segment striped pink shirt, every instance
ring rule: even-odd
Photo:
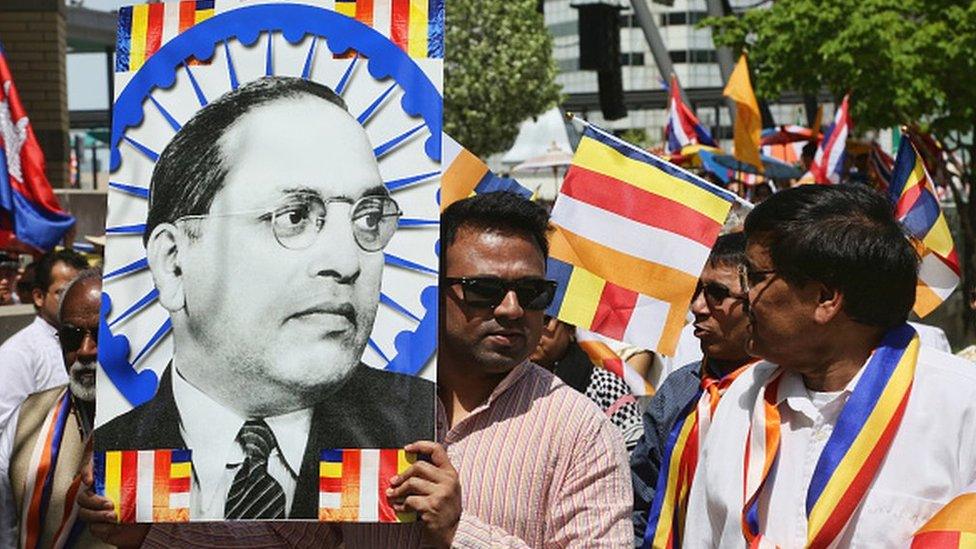
[[[444,440],[452,463],[459,473],[463,504],[462,516],[454,542],[454,547],[628,547],[632,542],[630,516],[632,501],[632,490],[626,450],[620,432],[591,401],[542,368],[527,362],[514,369],[496,388],[485,403],[448,432]]]
[[[620,433],[594,403],[545,370],[527,361],[513,370],[492,393],[486,403],[475,410],[446,435],[443,441],[461,482],[462,514],[453,547],[627,547],[632,543],[631,522],[632,489],[625,447]],[[420,545],[420,525],[322,524],[304,522],[226,523],[216,522],[185,525],[153,525],[143,547],[166,549],[173,547],[237,547],[244,548],[297,547],[416,547]],[[439,434],[447,421],[439,409]]]

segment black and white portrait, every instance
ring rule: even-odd
[[[135,406],[119,406],[122,385],[102,372],[108,404],[96,420],[95,452],[189,448],[192,454],[191,520],[272,519],[318,519],[321,451],[340,448],[400,448],[414,441],[434,439],[435,391],[430,375],[410,375],[363,363],[365,353],[388,355],[372,337],[378,313],[398,291],[383,274],[391,269],[388,248],[406,214],[402,198],[391,193],[378,158],[376,139],[360,114],[363,98],[352,100],[313,78],[271,75],[254,78],[208,101],[179,126],[152,163],[141,239],[156,306],[165,312],[166,346],[151,349],[157,363],[168,348],[153,397]],[[129,351],[135,373],[143,352]],[[112,294],[114,315],[125,306]]]

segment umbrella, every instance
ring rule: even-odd
[[[541,155],[529,158],[512,169],[512,173],[521,172],[532,172],[546,170],[551,170],[553,177],[553,185],[557,192],[558,192],[560,182],[559,177],[560,169],[570,166],[572,163],[573,154],[564,150],[552,141],[548,150]],[[535,189],[534,194],[539,195],[541,184]]]
[[[521,172],[527,172],[548,169],[554,169],[554,171],[561,167],[568,167],[572,162],[573,154],[564,150],[553,143],[547,151],[541,155],[530,158],[519,164],[512,169],[512,173]]]
[[[822,136],[818,133],[815,139],[811,129],[796,125],[787,125],[763,129],[760,144],[764,146],[767,145],[778,145],[791,143],[801,141],[810,141],[812,138],[818,141]]]
[[[803,171],[795,167],[768,156],[762,154],[761,159],[764,166],[764,173],[760,174],[768,178],[781,179],[794,179],[803,176]],[[755,166],[739,161],[732,155],[714,155],[713,160],[720,165],[733,170],[738,171],[755,174],[759,174],[758,170]]]

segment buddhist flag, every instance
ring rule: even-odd
[[[444,58],[444,0],[335,0],[334,10],[355,19],[379,32],[392,41],[412,58]]]
[[[401,449],[328,449],[321,451],[319,499],[319,520],[333,522],[381,522],[385,523],[412,522],[416,520],[416,512],[398,513],[394,511],[385,494],[390,485],[389,478],[401,473],[416,461],[416,455]]]
[[[762,125],[762,119],[750,79],[746,54],[743,54],[736,65],[723,91],[723,95],[732,99],[736,104],[736,111],[734,125],[734,154],[735,158],[745,163],[755,166],[761,173],[764,169],[760,156],[760,144]]]
[[[136,71],[167,42],[194,25],[209,18],[214,15],[214,0],[184,0],[180,2],[164,2],[123,7],[119,9],[116,52],[116,72]]]
[[[190,450],[127,450],[121,451],[94,452],[95,492],[113,501],[119,523],[151,522],[189,522],[189,511],[192,467]]]
[[[924,317],[946,300],[959,284],[961,271],[955,246],[931,179],[925,168],[923,160],[907,136],[903,136],[896,158],[889,188],[889,198],[894,208],[894,215],[907,231],[920,245],[921,260],[914,311],[920,317]]]
[[[548,313],[572,325],[641,347],[673,355],[698,278],[736,197],[696,176],[620,140],[588,124],[553,207],[547,276],[560,284]]]
[[[919,529],[913,537],[911,549],[959,549],[976,547],[976,485],[969,487],[965,493],[955,498],[947,504]]]
[[[531,197],[533,193],[513,179],[500,177],[493,173],[483,161],[446,134],[442,134],[442,166],[445,166],[442,176],[441,189],[441,210],[446,209],[450,204],[473,194],[478,194],[501,191],[513,192],[527,198]]]

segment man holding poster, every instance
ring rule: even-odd
[[[337,94],[325,86],[299,77],[265,77],[240,86],[200,109],[163,150],[153,172],[144,241],[155,287],[172,323],[174,352],[153,399],[95,429],[95,451],[190,448],[194,472],[188,513],[193,520],[319,518],[320,452],[331,448],[400,448],[416,440],[433,440],[434,385],[427,380],[367,367],[360,361],[376,317],[384,257],[382,251],[396,230],[401,210],[384,187],[368,137]]]

